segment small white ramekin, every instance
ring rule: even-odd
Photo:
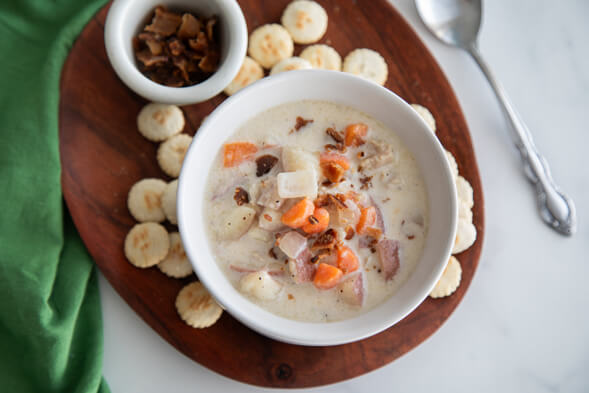
[[[390,91],[376,84],[349,74],[322,70],[301,70],[281,73],[254,83],[227,99],[210,114],[200,127],[185,157],[179,180],[177,208],[180,232],[185,250],[198,277],[218,302],[233,316],[259,333],[284,342],[314,346],[336,345],[356,341],[375,334],[397,323],[413,310],[428,296],[445,268],[454,242],[457,222],[457,198],[453,177],[443,147],[422,119],[406,102]],[[324,100],[346,105],[359,110],[380,121],[397,134],[412,153],[421,170],[429,197],[429,227],[422,256],[414,271],[395,294],[373,309],[350,319],[326,323],[314,323],[291,320],[271,313],[248,300],[230,282],[217,264],[208,241],[204,215],[207,175],[225,140],[251,118],[275,106],[299,100]]]
[[[106,18],[104,41],[108,57],[117,75],[131,90],[150,101],[171,104],[186,105],[204,101],[218,94],[231,82],[238,72],[246,53],[248,36],[246,22],[238,3],[234,0],[114,0]],[[138,70],[132,47],[132,40],[149,21],[149,16],[157,5],[163,5],[173,9],[192,12],[199,16],[207,17],[215,15],[220,19],[221,53],[220,66],[214,74],[204,81],[195,85],[186,87],[169,87],[153,82]]]

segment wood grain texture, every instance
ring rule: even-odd
[[[108,6],[101,10],[87,26],[74,45],[63,69],[59,120],[63,192],[74,221],[90,253],[106,278],[127,303],[160,335],[189,358],[223,375],[249,384],[277,387],[307,387],[333,383],[357,376],[387,364],[415,347],[437,330],[457,306],[468,288],[476,269],[482,246],[484,225],[482,188],[467,126],[451,87],[433,58],[401,16],[384,0],[319,0],[329,14],[329,27],[322,42],[331,45],[343,55],[358,47],[369,47],[383,54],[389,66],[389,76],[386,86],[409,102],[422,104],[430,109],[437,121],[439,137],[445,147],[455,155],[461,173],[473,185],[475,203],[473,211],[478,238],[473,247],[458,256],[463,268],[462,284],[454,295],[443,299],[427,299],[411,314],[393,327],[375,336],[355,343],[331,347],[305,347],[281,343],[262,336],[243,326],[227,313],[211,328],[198,330],[185,325],[176,314],[173,301],[181,286],[195,279],[176,280],[166,277],[156,268],[140,270],[128,263],[123,254],[123,240],[135,222],[126,209],[127,192],[140,178],[155,177],[169,180],[158,167],[156,160],[157,145],[144,139],[136,130],[136,117],[145,101],[130,91],[118,80],[106,56],[103,39],[103,28]],[[270,1],[240,0],[250,30],[264,23],[277,22],[288,0]],[[185,133],[194,134],[203,118],[225,99],[220,95],[204,103],[183,107],[187,120]],[[297,45],[296,54],[303,49]]]

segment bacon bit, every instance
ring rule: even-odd
[[[146,26],[144,29],[146,31],[155,33],[160,35],[166,37],[176,32],[176,30],[182,21],[181,16],[175,13],[171,12],[167,12],[165,8],[159,5],[155,10],[155,12],[151,24]]]
[[[342,153],[346,153],[347,151],[347,147],[344,145],[339,143],[337,144],[326,144],[324,147],[326,151],[337,151]]]
[[[289,293],[288,295],[287,293],[287,296],[289,300],[293,300],[294,298],[294,296],[293,295]]]
[[[320,258],[320,255],[316,255],[314,256],[310,259],[311,264],[312,263],[317,263]]]
[[[385,203],[391,200],[391,199],[392,198],[388,197],[384,199],[383,198],[382,203]]]
[[[263,218],[269,222],[272,222],[273,219],[272,218],[269,214],[265,214],[264,213]]]
[[[358,152],[357,155],[358,158],[362,158],[366,155],[365,154],[362,150],[361,152]]]
[[[338,241],[337,236],[337,232],[331,228],[321,234],[315,241],[311,247],[313,251],[321,249],[334,249]]]
[[[354,228],[352,226],[348,226],[346,229],[346,233],[345,240],[350,240],[354,237],[355,233]]]
[[[337,204],[344,208],[348,208],[345,202],[347,198],[344,194],[339,193],[334,196],[335,195],[331,195],[331,196],[336,203]]]
[[[366,190],[373,186],[371,181],[373,177],[374,176],[365,176],[359,179],[362,185],[361,185],[360,189],[362,190]]]
[[[317,218],[312,215],[310,216],[309,216],[308,220],[312,225],[313,223],[313,225],[318,223],[320,221]]]
[[[315,120],[311,119],[305,119],[300,116],[297,116],[296,121],[294,128],[295,131],[299,131],[300,129],[304,127],[308,124],[313,122]]]
[[[327,179],[328,180],[323,181],[322,184],[322,185],[326,187],[330,187],[333,186],[334,182],[333,184],[331,181]]]
[[[270,155],[265,155],[258,157],[255,161],[257,166],[256,173],[256,177],[260,177],[270,172],[273,167],[275,166],[278,161],[277,157]]]
[[[234,199],[238,206],[242,206],[243,205],[249,203],[249,195],[246,190],[241,187],[237,187],[235,190],[234,195]]]
[[[361,172],[359,173],[363,172],[363,168],[364,169],[360,164],[358,167],[358,172]]]
[[[326,133],[338,144],[343,144],[344,142],[344,137],[342,133],[337,131],[333,128],[332,129],[331,127],[326,129]]]
[[[408,240],[412,240],[416,237],[413,235],[408,235],[407,238]]]
[[[278,260],[278,258],[275,252],[273,247],[269,249],[268,254],[271,258]]]

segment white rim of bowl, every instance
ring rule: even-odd
[[[225,23],[229,26],[230,36],[228,40],[230,47],[227,52],[227,56],[217,71],[203,82],[190,86],[177,88],[165,86],[152,81],[140,72],[132,59],[125,53],[124,46],[128,44],[123,42],[124,38],[120,33],[122,25],[136,0],[115,0],[112,4],[107,15],[104,38],[107,55],[117,75],[131,90],[150,101],[164,103],[181,105],[202,102],[213,97],[221,92],[233,79],[237,75],[246,54],[248,33],[245,18],[236,0],[216,0],[222,10],[221,15],[226,19]]]

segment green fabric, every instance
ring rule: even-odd
[[[102,376],[102,322],[96,270],[75,229],[63,202],[60,184],[60,166],[58,144],[58,117],[59,83],[62,65],[77,34],[105,1],[101,0],[0,0],[0,392],[105,392],[109,390]]]

